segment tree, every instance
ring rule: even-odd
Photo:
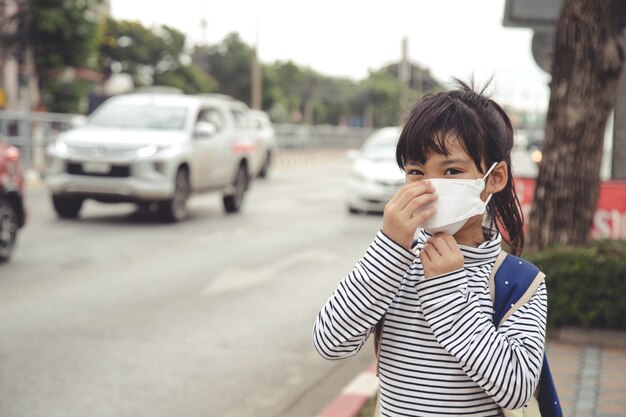
[[[217,87],[217,83],[201,69],[195,65],[178,65],[175,69],[162,72],[157,72],[154,77],[154,84],[156,85],[176,87],[188,94],[206,93],[216,91]]]
[[[43,100],[51,110],[57,110],[57,106],[74,110],[78,107],[78,102],[92,83],[85,80],[59,82],[59,78],[62,70],[69,67],[74,68],[95,69],[98,43],[100,39],[98,24],[98,15],[94,12],[103,0],[31,0],[18,2],[18,11],[9,22],[2,23],[14,29],[5,33],[1,40],[3,47],[28,67],[30,61],[34,61],[35,71],[38,75]],[[64,94],[57,99],[54,92],[63,90]],[[36,77],[33,73],[30,77]]]
[[[404,114],[407,109],[400,109],[402,89],[401,83],[397,76],[384,68],[377,71],[371,72],[367,79],[361,84],[361,92],[359,95],[360,109],[366,121],[366,125],[377,127],[398,125],[402,121]],[[414,90],[409,89],[409,93],[408,100],[413,101],[421,94]]]
[[[98,17],[94,11],[97,6],[101,4],[103,0],[30,0],[32,20],[32,28],[29,41],[34,45],[38,69],[56,69],[65,67],[88,68],[94,68],[96,63],[97,46],[100,40]]]
[[[424,93],[434,91],[439,91],[444,90],[442,86],[431,74],[429,69],[423,68],[417,64],[413,63],[409,63],[409,71],[408,84],[410,88],[419,92]],[[392,75],[399,80],[400,63],[393,63],[383,68],[383,70]]]
[[[222,42],[209,48],[208,55],[209,74],[216,79],[220,92],[231,96],[246,103],[250,103],[251,77],[251,64],[252,48],[241,40],[238,34],[232,33],[225,37]]]
[[[604,129],[614,101],[617,82],[624,60],[624,51],[619,41],[620,29],[620,19],[625,15],[626,3],[622,0],[566,0],[557,26],[550,96],[543,149],[544,156],[539,171],[533,206],[531,210],[528,236],[530,245],[540,248],[552,244],[582,245],[589,241],[591,228],[599,193],[599,174],[602,155]]]
[[[186,93],[207,93],[216,90],[216,81],[194,64],[183,64],[180,58],[186,56],[185,49],[186,39],[184,34],[174,28],[163,25],[150,30],[138,22],[130,21],[117,21],[109,18],[104,24],[103,29],[104,34],[100,49],[100,64],[107,75],[116,72],[122,72],[130,74],[133,78],[135,85],[144,86],[155,84],[180,88]]]

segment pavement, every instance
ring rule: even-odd
[[[626,332],[567,328],[552,336],[547,342],[547,354],[565,417],[626,417]],[[341,390],[337,396],[318,413],[315,417],[357,417],[362,408],[377,394],[378,382],[375,372],[375,362],[372,362]]]

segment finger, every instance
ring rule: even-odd
[[[440,234],[437,234],[429,239],[429,241],[438,253],[443,257],[445,257],[451,254],[451,250],[448,245],[444,237]]]
[[[454,251],[458,250],[458,244],[453,236],[448,234],[446,234],[442,236],[447,245],[450,250],[450,251]]]
[[[427,205],[434,202],[438,198],[436,194],[431,193],[427,193],[414,198],[408,202],[402,211],[410,212],[412,214],[418,211],[418,209],[422,208]]]
[[[429,181],[418,181],[413,183],[403,186],[398,193],[394,196],[395,200],[392,197],[392,199],[397,206],[399,210],[404,209],[409,202],[413,199],[424,194],[429,193],[433,193],[434,189]]]
[[[433,206],[425,209],[419,212],[414,214],[410,221],[411,226],[416,229],[422,225],[426,219],[433,215],[437,208]]]
[[[442,256],[442,254],[439,249],[436,245],[435,241],[431,238],[431,240],[430,238],[424,248],[428,247],[428,248],[427,252],[432,260],[436,259],[438,257]]]

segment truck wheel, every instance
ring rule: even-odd
[[[15,210],[9,202],[3,199],[0,199],[0,263],[8,261],[14,248],[17,237],[18,223],[18,219]]]
[[[84,199],[80,197],[71,196],[53,195],[52,200],[54,208],[59,217],[69,219],[76,219],[78,216],[82,206]]]
[[[247,171],[244,165],[240,165],[233,185],[234,187],[234,194],[224,195],[223,200],[224,207],[227,213],[234,213],[239,211],[241,207],[245,191],[248,187],[248,176]]]
[[[166,201],[160,202],[158,207],[159,215],[164,222],[176,222],[182,220],[187,217],[188,212],[187,203],[190,193],[190,183],[188,171],[184,168],[179,168],[175,180],[175,186],[173,198]]]

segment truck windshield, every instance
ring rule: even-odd
[[[104,104],[97,110],[93,113],[89,119],[88,124],[94,126],[100,126],[126,128],[151,129],[164,130],[180,130],[184,129],[187,111],[184,107],[172,107],[151,105],[113,104],[108,105]]]

